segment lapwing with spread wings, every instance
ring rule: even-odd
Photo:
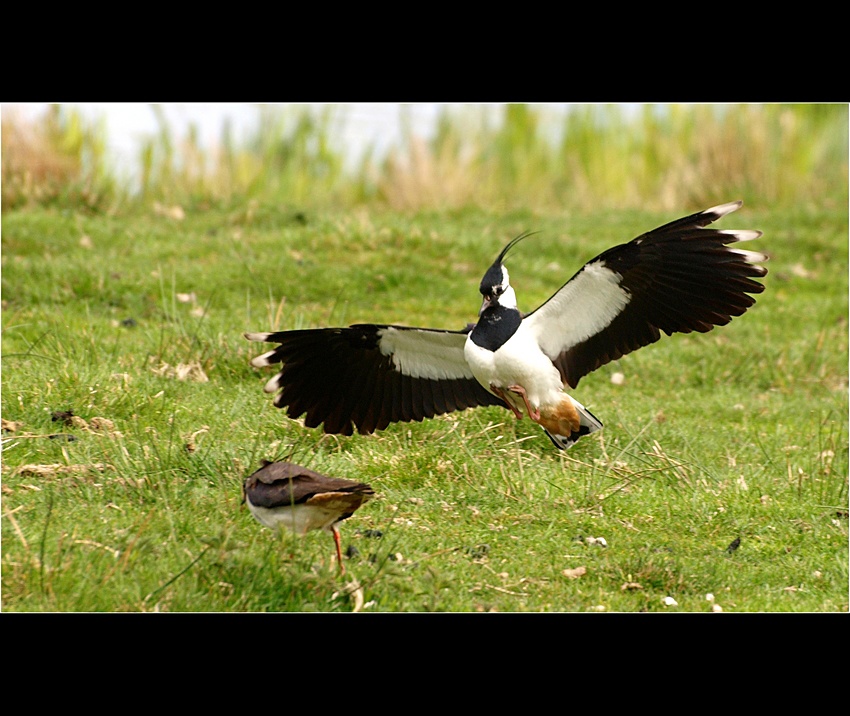
[[[245,334],[246,339],[278,345],[250,362],[254,367],[279,366],[281,370],[264,385],[266,393],[277,393],[273,403],[293,418],[304,416],[304,425],[333,434],[371,433],[399,421],[414,421],[477,406],[500,406],[538,423],[559,449],[569,448],[581,437],[603,428],[600,420],[564,390],[576,388],[581,378],[605,364],[673,333],[706,332],[746,312],[765,285],[755,280],[766,275],[764,254],[739,248],[739,244],[762,236],[760,231],[705,228],[742,206],[741,200],[719,205],[663,225],[590,260],[548,300],[530,313],[521,313],[504,263],[511,248],[531,234],[522,234],[508,243],[485,273],[479,288],[483,300],[477,323],[468,330],[448,330],[377,324]]]

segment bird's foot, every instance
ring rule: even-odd
[[[498,397],[502,399],[513,412],[518,420],[522,420],[523,415],[513,404],[507,397],[502,389],[498,387],[491,383],[490,386],[491,391]]]
[[[526,391],[522,386],[516,385],[510,385],[507,389],[521,396],[524,402],[530,418],[535,422],[539,422],[541,415],[539,410],[532,408],[528,400]]]

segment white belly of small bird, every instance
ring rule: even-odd
[[[313,505],[301,504],[291,507],[268,508],[254,505],[248,500],[248,506],[251,512],[260,523],[269,528],[275,530],[285,528],[299,535],[305,535],[309,530],[320,529],[329,530],[339,514]]]

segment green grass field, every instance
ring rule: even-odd
[[[188,207],[183,218],[146,207],[116,214],[74,210],[64,205],[4,210],[2,224],[2,517],[2,606],[5,611],[500,611],[832,612],[848,610],[848,222],[846,201],[751,203],[746,195],[707,194],[675,211],[485,209],[412,212],[365,206],[335,209],[262,201]],[[718,227],[763,230],[752,248],[770,253],[765,291],[747,314],[707,334],[673,335],[586,376],[574,395],[605,422],[605,429],[560,454],[535,424],[496,408],[466,411],[365,436],[327,437],[286,417],[261,390],[271,373],[247,365],[259,347],[242,339],[242,332],[379,321],[459,329],[478,315],[480,276],[507,240],[528,229],[542,232],[519,247],[508,263],[522,310],[533,309],[598,252],[690,211],[741,198],[746,204]],[[348,574],[339,577],[331,538],[323,533],[276,536],[255,522],[241,502],[240,481],[264,459],[289,458],[331,475],[370,482],[378,496],[341,526]]]

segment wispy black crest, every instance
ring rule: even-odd
[[[510,249],[522,240],[534,234],[539,233],[538,231],[529,231],[521,234],[510,241],[503,249],[497,258],[484,275],[479,289],[483,296],[491,291],[493,286],[498,286],[502,280],[502,264]]]
[[[510,241],[503,249],[494,263],[497,265],[502,263],[510,249],[522,240],[540,232],[538,231],[529,231],[521,234]]]

